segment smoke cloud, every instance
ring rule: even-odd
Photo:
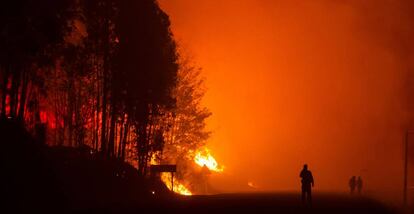
[[[414,86],[414,2],[406,0],[331,1],[327,0],[304,1],[246,0],[160,0],[160,4],[170,16],[173,32],[184,48],[192,52],[197,63],[203,68],[208,88],[205,104],[214,113],[208,125],[214,133],[208,144],[220,163],[226,166],[224,174],[212,176],[212,184],[221,191],[290,191],[299,189],[299,172],[303,164],[307,163],[314,174],[316,191],[346,191],[348,180],[352,175],[361,176],[365,181],[365,192],[399,199],[402,191],[403,151],[404,130],[414,127],[412,117]]]

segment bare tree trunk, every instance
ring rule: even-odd
[[[94,144],[94,148],[96,152],[99,148],[98,146],[99,138],[99,129],[100,115],[99,117],[100,109],[100,84],[99,70],[96,70],[96,105],[95,120],[95,124],[94,137],[95,139]]]
[[[125,125],[124,123],[125,119],[125,114],[123,114],[122,119],[120,124],[119,139],[117,149],[117,156],[119,160],[121,157],[122,151],[121,153],[123,139],[124,135],[123,136],[124,132],[123,132]]]
[[[25,72],[23,73],[22,82],[22,87],[20,97],[20,101],[18,115],[18,120],[23,123],[24,121],[24,117],[26,102],[27,93],[28,83],[28,76],[27,72]]]
[[[110,28],[109,19],[109,12],[110,8],[109,1],[106,1],[106,5],[105,5],[107,13],[105,18],[104,25],[105,23],[104,30],[104,44],[103,67],[103,81],[102,88],[103,86],[102,101],[102,117],[101,140],[101,150],[103,154],[107,154],[107,123],[106,125],[107,119],[107,110],[108,88],[108,80],[110,72],[109,58],[110,44],[110,35],[109,26]]]
[[[66,120],[68,127],[68,144],[69,146],[73,146],[73,133],[74,129],[73,120],[74,109],[75,101],[76,100],[74,96],[75,96],[74,89],[75,91],[74,84],[74,78],[72,72],[69,77],[69,82],[68,89],[67,94],[68,92],[67,101],[67,109],[68,109],[67,113]]]
[[[116,118],[115,113],[115,106],[113,101],[112,100],[111,110],[110,125],[109,129],[110,129],[109,133],[108,148],[108,156],[111,157],[114,155],[114,148],[115,130],[115,122]],[[110,99],[113,100],[114,98]]]
[[[102,102],[102,106],[101,110],[102,114],[101,129],[101,150],[105,155],[107,151],[106,135],[106,123],[107,117],[106,113],[107,103],[107,91],[106,82],[107,68],[104,68],[103,85]],[[105,63],[103,64],[108,64],[106,63]],[[103,67],[108,67],[106,66],[105,66]]]
[[[12,83],[9,96],[10,96],[10,115],[12,118],[16,118],[17,105],[18,101],[18,92],[20,80],[20,72],[16,72],[16,74],[12,76]]]
[[[81,111],[81,101],[82,103],[81,95],[81,91],[80,84],[78,84],[78,86],[75,85],[76,96],[74,100],[75,100],[74,104],[75,104],[74,110],[75,109],[74,113],[75,121],[75,146],[78,147],[82,144],[82,139],[83,125],[80,113]]]
[[[143,121],[139,126],[138,140],[137,144],[138,156],[138,173],[139,171],[140,175],[144,175],[145,161],[145,156],[147,149],[147,145],[146,138],[147,140],[146,133],[146,123]]]
[[[126,121],[124,131],[122,142],[121,151],[121,160],[125,160],[125,152],[127,141],[129,130],[129,123],[130,122]]]
[[[6,117],[6,108],[7,110],[6,102],[8,91],[7,84],[8,86],[9,75],[9,71],[7,68],[5,71],[5,75],[3,80],[2,91],[1,106],[2,108],[1,113],[1,117],[4,118]]]

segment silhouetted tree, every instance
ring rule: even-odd
[[[84,11],[84,15],[88,33],[87,42],[88,47],[91,49],[91,55],[94,59],[95,66],[97,66],[97,88],[98,92],[97,97],[97,115],[100,126],[100,145],[100,149],[104,154],[108,154],[108,136],[107,131],[108,127],[107,119],[109,106],[107,101],[113,99],[110,95],[110,83],[113,73],[115,72],[112,68],[112,58],[114,57],[117,44],[117,39],[115,31],[115,17],[117,13],[118,2],[114,0],[92,0],[88,1],[82,1]],[[102,118],[98,118],[100,114]]]
[[[170,23],[167,15],[162,11],[154,0],[146,0],[142,1],[122,1],[120,8],[118,27],[120,46],[117,61],[117,65],[123,76],[117,79],[126,87],[122,103],[126,106],[125,110],[137,138],[136,146],[138,157],[138,164],[139,172],[144,174],[149,160],[151,151],[151,145],[155,136],[160,136],[156,134],[161,128],[154,123],[163,113],[163,109],[174,107],[174,101],[171,96],[171,91],[175,84],[178,66],[177,61],[176,47],[170,29]]]
[[[195,149],[210,135],[204,130],[205,120],[210,114],[206,109],[200,107],[200,101],[203,94],[199,77],[199,71],[184,61],[178,62],[179,58],[171,31],[169,18],[160,8],[155,0],[130,1],[126,0],[36,0],[6,1],[0,9],[0,115],[17,119],[34,131],[38,123],[47,124],[49,144],[75,146],[86,144],[99,151],[106,157],[117,157],[135,164],[142,175],[146,174],[147,165],[155,154],[162,154],[166,145],[170,152],[163,154],[179,155]],[[177,85],[179,62],[181,67]]]
[[[61,0],[63,1],[43,0],[39,1],[29,0],[4,1],[0,11],[0,52],[1,94],[1,117],[7,117],[16,118],[23,123],[25,116],[25,109],[27,102],[28,88],[32,78],[34,79],[35,73],[39,68],[52,64],[56,55],[55,49],[63,40],[63,35],[68,31],[70,27],[66,22],[71,15],[70,6],[69,1]]]
[[[177,178],[187,183],[187,187],[198,180],[197,176],[196,168],[194,168],[194,154],[200,147],[204,146],[207,140],[210,136],[210,132],[206,130],[206,120],[211,116],[211,112],[207,108],[202,106],[202,100],[205,94],[204,80],[201,76],[201,68],[194,66],[188,58],[182,56],[179,62],[179,66],[177,84],[173,91],[173,96],[176,101],[175,108],[172,109],[171,116],[165,119],[170,127],[169,131],[165,133],[166,142],[161,157],[161,162],[170,163],[176,163],[178,167],[177,174]]]

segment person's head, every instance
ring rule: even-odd
[[[303,169],[306,170],[308,169],[308,165],[306,164],[304,164]]]

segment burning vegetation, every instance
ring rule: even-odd
[[[42,142],[51,146],[88,147],[92,154],[98,154],[106,158],[124,161],[137,168],[140,176],[147,176],[150,162],[177,164],[178,168],[174,189],[185,196],[197,191],[196,164],[203,163],[213,171],[219,172],[218,164],[209,153],[200,152],[211,134],[205,130],[205,120],[212,114],[201,103],[205,90],[199,69],[180,54],[171,32],[169,18],[159,7],[155,0],[145,0],[132,2],[120,0],[56,1],[44,0],[35,3],[31,1],[18,0],[9,3],[0,9],[0,69],[0,117],[17,121]],[[163,174],[161,178],[167,186],[170,185],[169,178]],[[9,21],[16,23],[15,27],[10,27]],[[36,12],[27,8],[38,8]]]
[[[177,84],[172,93],[175,100],[175,107],[172,112],[174,116],[170,122],[170,126],[168,131],[164,133],[164,146],[162,152],[153,153],[152,164],[177,164],[177,171],[174,180],[174,192],[185,195],[198,194],[209,194],[205,187],[208,182],[208,177],[203,174],[202,167],[205,163],[209,171],[220,172],[223,170],[218,164],[205,145],[211,133],[205,129],[206,120],[211,114],[208,109],[202,106],[201,102],[205,93],[204,80],[201,76],[201,69],[192,64],[188,58],[182,53],[179,62],[179,68],[177,76]],[[171,190],[171,179],[169,176],[161,175],[162,180]]]
[[[195,152],[194,158],[192,155],[188,155],[188,163],[193,167],[187,169],[187,173],[177,172],[181,175],[180,179],[175,179],[172,183],[172,176],[168,173],[161,173],[160,178],[169,189],[179,194],[184,195],[193,195],[193,190],[197,194],[207,194],[210,192],[206,189],[205,189],[208,184],[208,176],[211,170],[216,173],[220,173],[224,170],[223,166],[219,166],[219,165],[215,159],[211,154],[209,149],[205,148],[202,148]],[[193,177],[191,175],[199,174],[200,176]],[[189,154],[194,154],[194,152],[189,151]],[[188,189],[192,186],[194,190]],[[189,174],[190,176],[184,176]],[[172,189],[172,184],[174,186]]]
[[[172,182],[172,177],[168,174],[170,173],[161,173],[161,179],[168,188],[173,191],[179,194],[184,195],[192,195],[192,194],[183,184],[178,181],[176,181]],[[172,185],[173,183],[174,187],[172,189]]]
[[[197,151],[194,159],[195,163],[200,166],[206,166],[209,170],[217,172],[221,172],[224,170],[222,166],[219,166],[219,165],[215,159],[211,154],[209,149],[205,148],[202,150]]]

